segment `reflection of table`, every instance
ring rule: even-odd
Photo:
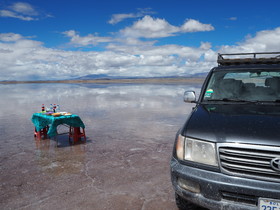
[[[31,120],[32,120],[33,124],[35,125],[36,131],[39,131],[49,126],[47,134],[49,137],[53,137],[57,135],[57,126],[61,124],[65,124],[75,128],[85,128],[85,126],[84,124],[78,115],[68,115],[56,116],[48,115],[41,113],[34,113]]]

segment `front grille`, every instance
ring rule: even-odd
[[[240,144],[222,144],[218,146],[219,150],[219,159],[222,172],[228,174],[236,176],[253,178],[263,180],[280,182],[280,171],[276,171],[272,169],[271,165],[271,161],[275,158],[280,158],[280,147],[273,147],[256,145]]]
[[[248,204],[252,205],[257,206],[258,200],[258,198],[256,196],[244,194],[235,193],[231,192],[223,191],[221,193],[223,199],[225,200],[237,202]]]

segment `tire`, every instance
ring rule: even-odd
[[[175,192],[175,196],[176,204],[179,210],[197,210],[201,209],[200,207],[188,201],[187,201],[181,197],[176,193]]]

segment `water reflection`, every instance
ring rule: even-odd
[[[32,113],[40,111],[42,103],[48,106],[55,103],[60,105],[62,111],[67,111],[79,115],[84,122],[87,128],[103,126],[104,120],[113,127],[121,125],[131,127],[135,126],[136,121],[138,122],[150,120],[165,120],[170,117],[174,119],[177,117],[181,118],[184,114],[189,112],[191,106],[182,102],[183,94],[185,90],[194,90],[199,93],[201,84],[171,85],[153,85],[149,84],[121,85],[106,85],[84,84],[20,84],[16,85],[1,85],[0,88],[1,97],[0,106],[1,111],[0,116],[1,121],[0,126],[1,133],[10,138],[16,136],[31,133],[31,129],[32,125],[30,121]],[[112,122],[117,123],[112,126]],[[107,122],[109,118],[111,122]]]
[[[35,139],[36,148],[34,151],[34,155],[36,164],[40,167],[42,173],[52,174],[50,175],[58,176],[70,174],[79,174],[83,170],[83,166],[85,162],[86,152],[86,148],[79,144],[72,147],[65,148],[63,152],[58,152],[52,148],[51,141],[50,139],[42,140]],[[66,139],[64,139],[61,144],[65,145]]]
[[[55,102],[68,107],[65,100],[70,99],[66,102],[72,101],[76,102],[69,105],[75,104],[80,106],[84,104],[77,102],[84,102],[91,99],[87,96],[95,97],[99,107],[104,107],[108,106],[103,102],[108,100],[112,102],[112,99],[117,98],[128,102],[133,101],[140,101],[149,98],[149,102],[153,96],[155,102],[157,97],[173,97],[181,96],[185,90],[196,90],[198,93],[200,89],[200,84],[192,85],[106,85],[108,86],[100,85],[91,85],[83,84],[85,85],[69,84],[19,84],[15,85],[0,85],[1,97],[5,100],[1,100],[0,108],[4,110],[15,107],[9,107],[16,102],[18,107],[15,111],[24,108],[21,106],[28,104],[33,104],[38,106],[37,109],[40,108],[41,103],[45,103],[47,105]],[[73,101],[78,98],[81,101]],[[118,102],[113,105],[120,105]]]
[[[185,90],[194,90],[199,93],[201,84],[171,85],[154,85],[150,84],[120,85],[69,84],[13,84],[9,85],[0,85],[1,100],[0,101],[0,128],[2,145],[0,147],[1,154],[11,151],[20,147],[30,148],[30,143],[33,136],[33,125],[30,119],[33,113],[41,110],[41,104],[47,105],[56,103],[60,105],[61,111],[65,111],[80,115],[86,127],[86,133],[90,140],[98,135],[103,136],[105,131],[113,137],[117,136],[123,139],[139,137],[144,139],[152,135],[160,139],[159,135],[163,135],[166,130],[164,126],[172,126],[176,127],[181,126],[187,115],[190,112],[192,105],[183,103],[183,94]]]

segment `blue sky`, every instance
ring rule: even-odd
[[[258,52],[280,51],[280,15],[279,11],[280,1],[276,0],[237,0],[233,1],[213,0],[118,0],[58,0],[34,0],[24,1],[0,0],[0,80],[32,80],[55,79],[68,79],[93,74],[105,74],[113,76],[185,76],[209,71],[216,63],[217,53]]]

